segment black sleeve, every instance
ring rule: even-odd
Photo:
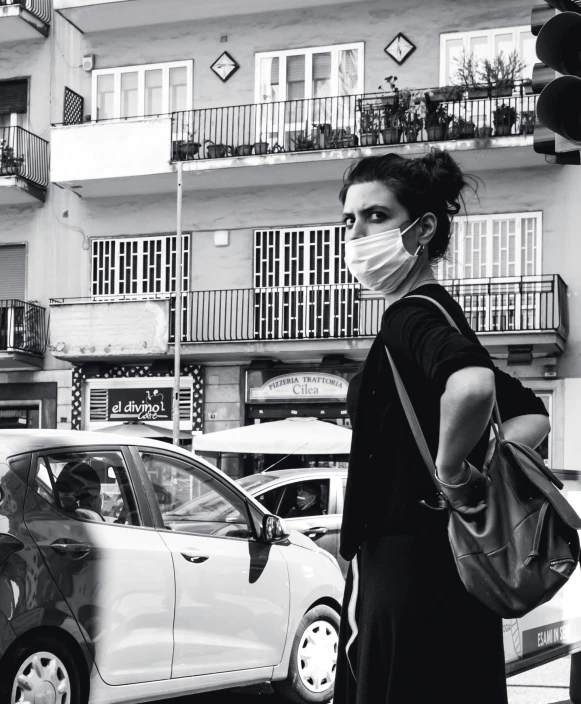
[[[499,369],[495,369],[496,396],[499,408],[500,415],[503,422],[522,415],[537,414],[548,416],[549,415],[542,400],[534,394],[532,390],[524,386],[520,380]]]
[[[478,343],[473,342],[452,327],[440,312],[433,305],[428,303],[429,309],[421,303],[402,300],[388,309],[382,318],[381,337],[394,357],[401,356],[410,360],[435,386],[440,394],[444,393],[448,378],[455,372],[468,367],[482,367],[494,370],[494,365],[486,349]]]

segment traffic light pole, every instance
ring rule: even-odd
[[[182,232],[183,173],[183,162],[178,161],[177,166],[177,216],[176,239],[176,265],[174,335],[174,380],[172,413],[173,421],[173,445],[179,445],[180,429],[180,410],[179,406],[181,367],[181,348],[182,326],[182,275],[182,261],[183,257]]]

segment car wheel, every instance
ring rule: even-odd
[[[326,605],[320,605],[307,612],[299,624],[291,652],[288,675],[286,680],[272,683],[273,687],[282,697],[291,702],[299,704],[317,704],[329,701],[333,698],[338,648],[340,618],[336,611]]]
[[[87,692],[83,692],[77,666],[70,652],[55,639],[47,637],[34,637],[18,646],[9,654],[6,662],[1,663],[3,674],[0,684],[0,701],[7,704],[18,704],[22,702],[46,702],[52,704],[81,704],[87,701]]]

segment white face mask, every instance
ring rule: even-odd
[[[410,254],[403,245],[402,236],[416,224],[420,218],[418,218],[403,231],[399,228],[352,240],[345,244],[345,261],[351,273],[363,286],[371,290],[386,293],[390,293],[397,289],[405,279],[418,259],[418,252],[423,248],[419,247],[415,254]]]

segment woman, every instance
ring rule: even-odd
[[[493,452],[489,420],[496,395],[506,437],[536,448],[550,430],[543,402],[517,380],[496,368],[465,319],[462,309],[435,279],[431,265],[446,254],[450,238],[452,217],[458,213],[467,179],[446,151],[435,151],[419,159],[406,159],[393,154],[364,158],[350,168],[341,192],[346,230],[346,263],[363,286],[385,295],[388,306],[365,363],[350,384],[347,403],[354,428],[341,537],[341,555],[350,562],[342,619],[334,704],[506,704],[502,621],[466,592],[458,576],[447,537],[447,512],[429,509],[438,504],[436,489],[420,455],[397,394],[384,346],[388,346],[411,399],[437,468],[443,492],[466,494],[470,511],[470,487],[482,479],[469,465],[481,470]],[[409,294],[428,296],[444,306],[463,333],[452,328],[434,304]]]

